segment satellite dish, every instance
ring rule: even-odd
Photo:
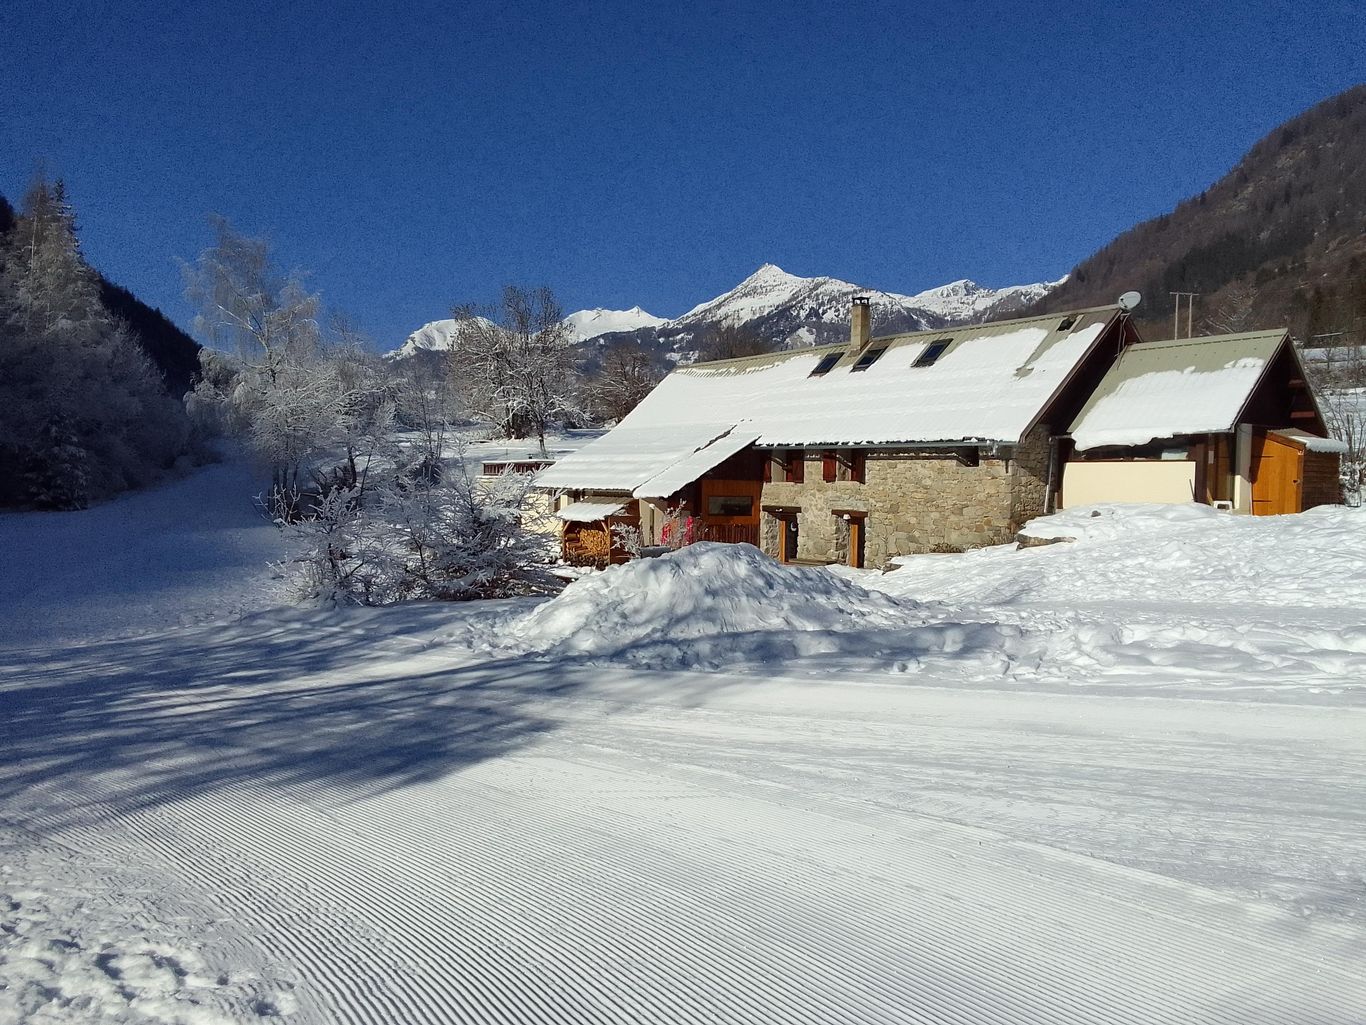
[[[1142,298],[1140,293],[1136,291],[1128,291],[1119,296],[1117,302],[1120,307],[1127,312],[1133,311],[1140,303]]]

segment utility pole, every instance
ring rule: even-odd
[[[1193,337],[1193,313],[1194,299],[1198,297],[1200,293],[1188,292],[1173,292],[1168,293],[1174,297],[1174,322],[1173,339],[1180,338],[1179,328],[1181,305],[1182,298],[1186,299],[1187,315],[1187,338]]]

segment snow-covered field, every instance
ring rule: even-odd
[[[270,610],[274,530],[242,512],[229,465],[83,515],[0,518],[9,581],[0,618],[0,1022],[469,1022],[1358,1023],[1366,1020],[1366,513],[1340,509],[1259,521],[1195,510],[1114,509],[1056,517],[1043,527],[1077,542],[911,559],[893,574],[778,567],[749,549],[706,545],[583,579],[554,600],[335,612]]]

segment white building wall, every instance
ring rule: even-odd
[[[1080,461],[1067,463],[1064,468],[1061,508],[1070,508],[1101,503],[1148,503],[1179,504],[1195,501],[1196,463],[1185,460],[1131,460],[1127,461]]]

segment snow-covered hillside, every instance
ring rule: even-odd
[[[666,347],[678,358],[704,335],[721,327],[742,327],[780,345],[810,345],[835,340],[847,333],[850,297],[863,294],[871,298],[874,330],[880,332],[933,329],[958,323],[974,322],[1017,313],[1062,283],[1054,282],[992,289],[964,279],[910,296],[887,292],[824,276],[808,278],[793,275],[772,264],[765,264],[735,287],[673,319],[657,318],[637,306],[623,311],[600,309],[582,310],[568,316],[565,321],[574,340],[581,343],[624,334],[650,345]],[[401,348],[388,354],[391,359],[411,355],[414,350],[448,348],[455,321],[435,321],[416,331]]]
[[[0,545],[11,571],[0,614],[0,928],[0,1022],[17,1025],[624,1023],[1079,1025],[1357,1025],[1366,1019],[1366,804],[1366,509],[1253,519],[1187,507],[1096,507],[1033,523],[1028,533],[1074,542],[907,558],[894,573],[778,566],[752,548],[707,544],[584,577],[555,598],[342,611],[270,609],[273,528],[251,517],[232,463],[87,513],[0,516]],[[200,622],[215,606],[246,619]]]

